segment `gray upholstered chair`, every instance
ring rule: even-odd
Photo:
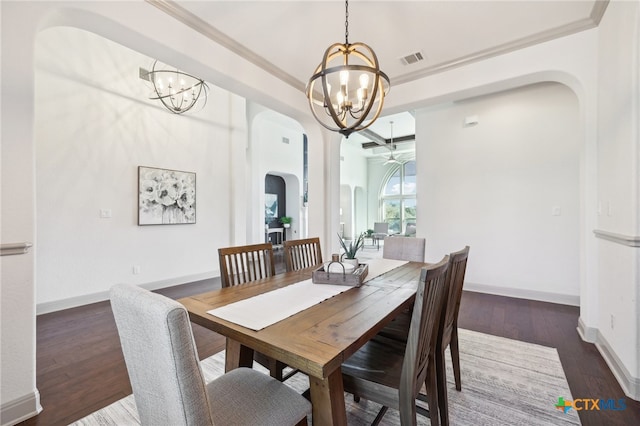
[[[411,237],[415,237],[416,235],[416,224],[414,223],[407,223],[404,236]]]
[[[400,341],[377,336],[365,344],[342,364],[344,390],[353,394],[356,400],[363,398],[384,405],[373,424],[378,424],[389,406],[399,411],[402,425],[417,425],[417,413],[430,417],[432,426],[439,425],[436,362],[436,342],[443,309],[446,301],[447,287],[446,274],[449,264],[449,256],[445,256],[439,263],[423,268],[419,281],[407,341]],[[428,411],[416,405],[416,400],[424,383],[427,393]]]
[[[384,238],[383,253],[383,258],[390,259],[424,262],[425,254],[425,248],[426,242],[425,238],[395,236]]]
[[[386,222],[376,222],[374,223],[373,236],[376,238],[383,239],[387,236],[389,235],[389,224]]]
[[[112,307],[141,424],[154,426],[163,425],[177,426],[182,425],[202,426],[207,425],[285,425],[306,424],[306,416],[311,410],[310,403],[290,388],[265,374],[246,368],[235,369],[207,384],[202,373],[187,311],[179,302],[137,287],[122,284],[112,287],[110,294]]]

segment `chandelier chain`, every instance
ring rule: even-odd
[[[348,38],[349,32],[348,25],[348,19],[349,15],[348,8],[348,0],[346,0],[345,3],[345,45],[348,45]]]

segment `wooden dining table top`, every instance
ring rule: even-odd
[[[379,331],[388,322],[413,302],[421,269],[425,264],[417,262],[410,262],[369,281],[362,286],[352,288],[259,331],[255,331],[211,315],[207,311],[311,278],[311,273],[315,268],[281,274],[261,280],[237,286],[224,288],[178,300],[188,309],[191,321],[239,342],[314,377],[325,378]]]

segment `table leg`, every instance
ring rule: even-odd
[[[313,377],[309,377],[312,406],[313,425],[347,425],[343,383],[341,370],[339,367],[325,379]]]
[[[226,341],[225,364],[225,372],[241,367],[245,367],[252,368],[254,351],[250,348],[242,345],[233,339],[227,338]]]

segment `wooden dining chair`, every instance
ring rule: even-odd
[[[436,353],[436,360],[438,388],[438,398],[440,410],[441,423],[445,426],[449,425],[448,408],[448,399],[445,358],[445,351],[449,346],[451,356],[456,390],[461,391],[461,370],[459,356],[458,333],[458,318],[466,268],[470,247],[466,247],[449,255],[449,267],[447,272],[448,292],[446,298],[446,306],[442,314],[441,324],[438,334]],[[410,313],[403,312],[388,325],[379,332],[378,336],[406,342],[411,321]]]
[[[383,251],[383,258],[388,259],[403,260],[420,262],[424,262],[425,256],[426,239],[424,238],[397,236],[392,236],[384,238]]]
[[[257,244],[222,248],[218,249],[221,278],[221,283],[223,288],[238,285],[265,278],[270,277],[275,275],[275,269],[272,243]],[[280,381],[285,381],[296,373],[297,370],[290,371],[286,374],[283,373],[287,365],[271,357],[265,355],[257,351],[254,351],[254,360],[265,367],[269,369],[271,376]]]
[[[370,340],[359,350],[342,364],[344,389],[355,396],[376,402],[384,405],[372,424],[378,424],[389,407],[399,410],[401,425],[417,425],[417,413],[430,417],[432,425],[439,425],[436,362],[436,342],[446,294],[446,272],[449,266],[449,256],[445,256],[440,262],[423,269],[418,284],[407,342],[380,337]],[[416,399],[424,383],[426,387],[429,410],[416,406]]]
[[[444,310],[437,342],[436,359],[438,378],[438,385],[441,420],[444,426],[449,425],[448,410],[448,398],[446,374],[445,352],[448,345],[450,349],[456,390],[461,391],[461,381],[458,338],[458,317],[469,251],[470,247],[466,246],[461,250],[450,254],[449,267],[447,274],[447,278],[449,290],[447,297],[446,309]]]
[[[312,406],[306,399],[289,387],[262,373],[246,368],[235,369],[208,383],[204,379],[187,311],[180,303],[166,297],[135,286],[120,284],[110,289],[110,299],[139,418],[142,425],[250,425],[305,425]]]
[[[275,268],[273,252],[273,248],[271,243],[263,243],[250,245],[222,248],[218,249],[220,271],[222,287],[228,287],[269,277],[275,275]]]
[[[284,241],[284,252],[286,271],[295,271],[317,265],[321,264],[323,262],[320,243],[320,239],[317,237],[313,238],[294,240],[288,240]]]

